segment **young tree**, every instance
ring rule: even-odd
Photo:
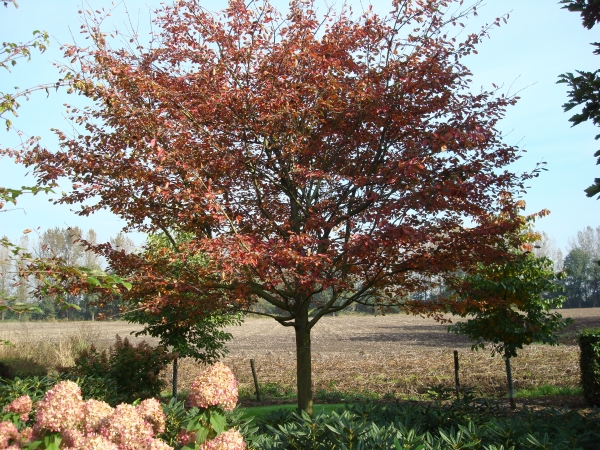
[[[508,389],[511,408],[516,408],[511,367],[511,358],[517,356],[517,350],[534,342],[557,345],[557,339],[553,333],[567,325],[560,314],[549,310],[561,307],[566,297],[549,295],[563,290],[557,282],[561,275],[554,272],[554,262],[546,257],[538,257],[532,252],[535,235],[524,230],[520,247],[515,247],[513,243],[502,244],[511,254],[502,262],[491,264],[477,263],[474,271],[464,276],[455,278],[450,284],[458,301],[453,306],[453,312],[463,317],[471,317],[465,322],[459,322],[449,327],[449,331],[464,335],[475,342],[471,349],[478,349],[490,344],[493,355],[502,354],[505,361]]]
[[[513,175],[505,168],[519,157],[519,150],[504,144],[496,125],[516,99],[491,90],[472,93],[469,71],[461,62],[487,34],[488,27],[459,41],[460,22],[476,9],[457,10],[451,1],[405,2],[393,0],[390,14],[379,16],[369,8],[357,17],[347,8],[318,14],[313,0],[292,0],[285,16],[266,3],[231,0],[225,12],[211,14],[195,0],[179,0],[158,10],[155,21],[158,31],[149,47],[136,42],[113,48],[100,16],[84,15],[84,29],[94,46],[66,46],[66,55],[78,65],[64,69],[74,75],[73,87],[95,103],[88,110],[71,110],[73,121],[85,127],[73,137],[59,131],[62,150],[54,153],[39,147],[22,153],[18,159],[35,169],[42,187],[64,176],[73,181],[73,191],[60,197],[59,203],[82,204],[82,216],[106,207],[126,221],[130,230],[190,233],[192,239],[180,247],[176,258],[202,254],[207,262],[194,277],[201,287],[178,281],[177,288],[200,291],[207,309],[228,303],[245,310],[260,297],[281,312],[270,316],[282,325],[294,329],[296,343],[298,406],[312,412],[311,330],[323,316],[354,304],[399,305],[408,312],[436,313],[441,303],[410,301],[409,292],[424,291],[443,274],[473,261],[491,262],[502,253],[496,244],[520,223],[509,200],[531,175]],[[146,306],[160,309],[158,296]]]
[[[194,289],[183,289],[174,288],[184,280],[187,286],[202,286],[202,281],[193,279],[197,274],[202,273],[201,267],[206,264],[206,259],[201,255],[178,255],[178,244],[174,246],[163,233],[149,237],[142,254],[129,256],[140,258],[135,270],[131,271],[132,264],[114,267],[121,272],[129,270],[128,276],[133,282],[134,288],[123,297],[125,311],[123,318],[130,322],[144,324],[144,329],[134,335],[147,335],[160,338],[160,345],[171,348],[173,355],[172,397],[177,398],[178,372],[178,361],[180,357],[190,357],[207,364],[213,364],[228,353],[224,344],[232,338],[231,334],[223,329],[227,326],[241,323],[241,315],[230,308],[208,309],[210,305],[202,300],[202,293]],[[191,235],[175,235],[179,244],[190,240]],[[150,300],[160,298],[154,309],[147,308]],[[148,283],[143,280],[153,276],[153,288],[148,289]],[[163,280],[159,289],[157,279]]]

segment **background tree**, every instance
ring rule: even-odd
[[[600,81],[599,70],[591,72],[587,71],[577,71],[577,76],[570,72],[559,76],[559,83],[566,83],[570,88],[568,95],[571,99],[562,106],[565,111],[569,111],[577,106],[584,105],[581,112],[572,116],[569,120],[575,126],[590,119],[594,125],[600,126]],[[585,28],[590,29],[600,21],[600,0],[561,0],[559,4],[564,4],[563,8],[573,12],[579,12],[582,18],[582,23]],[[596,178],[593,184],[585,190],[588,197],[592,197],[600,193],[600,178]],[[594,54],[600,54],[600,43],[592,43],[596,48]],[[600,164],[600,150],[593,155],[598,158],[597,164]],[[596,141],[600,138],[600,134],[595,137]]]
[[[553,261],[554,265],[554,272],[561,272],[563,269],[563,252],[557,246],[555,239],[549,236],[544,232],[539,232],[540,239],[534,242],[533,249],[532,251],[537,258],[545,257]]]
[[[563,281],[566,291],[567,300],[566,304],[570,307],[593,307],[600,304],[600,226],[595,229],[588,226],[583,230],[579,231],[574,239],[570,239],[570,246],[571,248],[564,261],[564,267],[567,275]]]
[[[156,12],[157,33],[149,47],[135,41],[114,47],[108,32],[103,32],[102,16],[84,15],[83,32],[91,36],[91,47],[67,46],[65,55],[76,62],[64,70],[74,74],[73,88],[94,102],[89,110],[72,110],[72,120],[86,127],[73,137],[58,131],[62,150],[53,153],[40,147],[20,153],[19,159],[36,170],[43,187],[63,176],[73,181],[73,191],[60,197],[59,203],[82,204],[82,216],[106,207],[126,221],[128,229],[164,233],[175,244],[171,231],[192,235],[173,258],[202,254],[208,262],[195,277],[201,287],[182,280],[167,285],[160,276],[141,279],[148,289],[163,286],[197,291],[206,307],[231,304],[244,311],[260,297],[281,312],[268,315],[295,332],[299,408],[312,413],[311,330],[323,316],[359,303],[379,308],[395,304],[408,312],[435,313],[443,304],[410,300],[410,293],[429,289],[443,275],[474,261],[491,262],[503,253],[496,245],[504,234],[520,226],[510,199],[524,188],[524,181],[538,172],[518,176],[505,169],[520,156],[518,149],[505,145],[495,125],[515,99],[494,91],[471,91],[469,71],[461,62],[487,34],[489,27],[460,39],[460,21],[476,10],[459,10],[451,1],[393,2],[390,14],[378,16],[369,8],[357,17],[348,9],[319,13],[313,0],[293,0],[284,16],[267,4],[232,0],[225,11],[213,15],[193,0],[180,0]],[[107,249],[110,262],[140,264],[140,260]],[[143,304],[151,311],[161,310],[160,295]]]
[[[567,323],[559,313],[549,310],[562,307],[565,297],[547,295],[562,291],[562,287],[557,282],[561,275],[554,272],[554,262],[546,257],[538,257],[531,251],[536,238],[529,230],[523,230],[521,247],[509,242],[502,244],[510,254],[504,262],[489,264],[478,263],[473,272],[453,280],[451,286],[458,300],[452,311],[462,317],[471,317],[465,322],[459,322],[449,327],[449,331],[464,335],[475,342],[472,349],[484,348],[488,344],[492,350],[492,355],[501,354],[505,361],[508,389],[511,408],[516,408],[511,367],[511,357],[517,357],[517,350],[534,342],[557,345],[557,341],[554,332],[564,327]]]
[[[174,286],[185,280],[187,285],[194,286],[202,285],[201,281],[188,280],[203,271],[197,269],[207,264],[203,255],[192,255],[188,257],[177,256],[179,245],[173,245],[163,233],[149,237],[143,252],[140,256],[144,261],[142,265],[143,269],[129,274],[129,278],[133,280],[151,275],[162,278],[166,285],[166,289],[154,290],[138,289],[136,285],[125,297],[123,318],[130,322],[144,324],[144,329],[134,335],[149,335],[160,339],[159,345],[170,348],[173,355],[172,397],[177,398],[178,362],[179,357],[189,357],[209,365],[215,363],[228,353],[225,343],[232,338],[231,334],[223,329],[227,326],[241,324],[241,315],[230,308],[208,309],[208,304],[202,300],[202,294],[194,289],[168,289],[169,285]],[[150,298],[160,297],[157,307],[151,310],[147,306]],[[176,235],[178,244],[190,240],[191,235]],[[153,264],[154,270],[148,270],[148,264]]]

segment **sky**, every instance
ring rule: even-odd
[[[522,158],[510,169],[517,172],[531,172],[537,163],[545,162],[548,170],[528,184],[529,188],[523,198],[527,204],[526,214],[548,209],[551,215],[536,222],[536,229],[546,232],[566,254],[576,233],[588,226],[595,228],[600,225],[600,202],[586,197],[584,191],[600,173],[600,166],[596,166],[593,155],[600,145],[594,138],[600,131],[589,122],[573,127],[568,120],[574,111],[566,113],[561,108],[567,100],[567,86],[556,83],[559,74],[581,70],[594,70],[600,67],[600,56],[593,55],[591,42],[600,41],[600,25],[591,30],[584,29],[578,14],[562,10],[557,0],[490,0],[478,7],[478,16],[467,22],[468,29],[473,29],[509,13],[508,23],[492,30],[489,37],[477,47],[478,52],[463,61],[473,73],[473,87],[490,89],[493,83],[502,86],[502,92],[519,94],[520,99],[516,106],[509,108],[499,127],[506,143],[518,146],[525,151]],[[0,71],[0,92],[10,92],[15,85],[21,88],[57,81],[59,75],[53,63],[61,61],[60,43],[86,43],[79,33],[81,1],[18,0],[19,8],[0,6],[0,41],[21,42],[29,40],[32,30],[47,30],[51,37],[51,48],[44,54],[33,54],[31,62],[20,61],[11,73]],[[55,205],[49,200],[57,195],[20,196],[17,207],[0,215],[0,233],[16,242],[25,228],[44,230],[55,227],[80,226],[84,231],[93,228],[102,242],[119,233],[124,223],[108,211],[81,218],[75,214],[76,206]],[[49,149],[58,148],[57,141],[50,128],[67,130],[71,127],[64,117],[64,102],[75,103],[81,100],[60,90],[49,95],[39,92],[26,101],[22,101],[19,116],[13,120],[15,126],[27,135],[41,137],[43,145]],[[127,25],[125,10],[129,11],[130,22],[147,34],[151,11],[160,5],[160,0],[126,0],[125,4],[118,4],[111,20],[120,29]],[[0,160],[0,186],[16,188],[35,184],[35,180],[24,167],[15,164],[6,157]],[[0,130],[0,144],[4,147],[13,146],[18,142],[14,133],[7,133],[2,126]],[[90,0],[84,4],[87,9],[110,8],[111,1]],[[390,1],[373,1],[374,10],[383,13],[390,9]],[[224,1],[206,1],[203,5],[212,10],[218,10]],[[367,1],[349,0],[356,10],[361,10]],[[286,8],[287,2],[277,0],[272,3],[281,10]],[[139,244],[143,243],[143,234],[132,234],[132,239]],[[66,180],[56,192],[69,189]],[[324,5],[323,0],[317,0],[317,5]]]

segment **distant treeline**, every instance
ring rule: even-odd
[[[554,263],[556,272],[564,272],[564,278],[559,282],[564,286],[566,299],[564,308],[600,307],[600,226],[595,228],[587,227],[569,240],[569,249],[565,257],[557,247],[554,240],[545,233],[541,233],[542,237],[534,251],[537,256],[550,258]],[[65,299],[70,303],[77,305],[79,309],[71,308],[60,308],[52,298],[34,298],[32,294],[35,288],[35,280],[19,278],[18,273],[20,261],[18,256],[13,255],[8,248],[0,246],[0,298],[36,305],[41,311],[28,313],[23,318],[13,311],[5,310],[0,312],[0,320],[28,319],[33,320],[93,320],[100,314],[107,318],[119,318],[121,310],[119,299],[113,299],[109,302],[102,302],[92,295],[83,294]],[[17,245],[37,257],[59,256],[69,264],[92,269],[106,269],[104,261],[94,253],[88,251],[76,241],[81,237],[91,243],[96,243],[96,231],[90,230],[85,234],[78,227],[70,229],[56,228],[48,230],[32,238],[25,234]],[[114,247],[121,248],[128,252],[136,251],[132,240],[122,233],[109,240]],[[423,301],[447,294],[443,286],[432,291],[418,293],[413,296]],[[273,313],[273,306],[260,301],[253,307],[256,311]],[[354,304],[349,312],[373,313],[373,307]],[[387,312],[398,312],[400,308],[390,308]]]

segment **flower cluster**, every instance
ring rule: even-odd
[[[243,437],[240,432],[236,430],[231,429],[227,431],[220,434],[213,439],[204,443],[200,445],[199,450],[242,450],[246,448],[246,446]]]
[[[4,421],[0,423],[0,448],[5,449],[10,448],[9,444],[12,448],[12,444],[19,441],[19,432],[16,427],[12,422]]]
[[[115,408],[114,412],[103,425],[100,430],[100,434],[112,442],[116,443],[121,450],[135,450],[140,448],[139,444],[152,438],[153,434],[152,425],[144,420],[138,413],[135,406],[127,404],[120,404]]]
[[[217,363],[203,372],[194,382],[191,387],[189,398],[191,405],[203,408],[207,408],[211,406],[219,406],[226,410],[233,410],[236,405],[238,397],[237,381],[229,368],[221,363]]]
[[[37,403],[35,408],[36,426],[41,429],[47,430],[53,432],[60,432],[80,427],[83,417],[83,401],[80,387],[75,383],[71,381],[64,381],[59,383],[49,390],[42,399]]]
[[[27,422],[29,418],[29,413],[31,412],[33,404],[32,399],[28,395],[24,395],[17,398],[4,408],[4,412],[12,412],[19,415],[20,421]]]
[[[32,428],[26,428],[20,432],[12,422],[0,422],[0,449],[18,450],[23,445],[52,433],[59,435],[61,439],[61,450],[172,450],[171,446],[153,436],[164,431],[166,419],[159,402],[154,399],[145,400],[137,406],[122,404],[114,408],[104,402],[91,399],[83,402],[79,386],[70,381],[64,381],[51,388],[35,406],[35,414],[36,422]],[[31,410],[32,400],[27,395],[14,401],[4,409],[9,412],[28,415]]]
[[[16,425],[8,421],[0,422],[0,450],[18,450],[39,439],[60,438],[60,449],[68,450],[173,450],[173,448],[155,436],[165,431],[166,418],[159,401],[155,399],[147,399],[137,405],[121,404],[114,408],[102,401],[91,399],[84,402],[79,386],[71,381],[62,381],[48,391],[34,407],[29,396],[21,396],[5,407],[5,411],[17,415],[24,422],[28,421],[33,405],[36,423],[20,431]],[[202,418],[195,418],[198,427],[208,427],[210,439],[201,444],[198,450],[242,450],[247,447],[239,431],[232,429],[218,433],[224,428],[212,429],[213,419],[225,420],[219,409],[231,410],[235,408],[238,396],[237,383],[233,374],[224,364],[217,363],[206,370],[197,378],[191,388],[190,403],[204,410]],[[196,440],[197,428],[189,431],[181,430],[177,438],[181,445],[191,444]]]
[[[165,432],[166,421],[165,416],[159,401],[153,398],[142,401],[139,405],[136,406],[136,410],[139,416],[152,425],[153,433],[158,434]]]
[[[113,414],[113,408],[105,402],[92,399],[85,401],[83,408],[83,414],[82,431],[89,434],[98,431],[103,423]]]

